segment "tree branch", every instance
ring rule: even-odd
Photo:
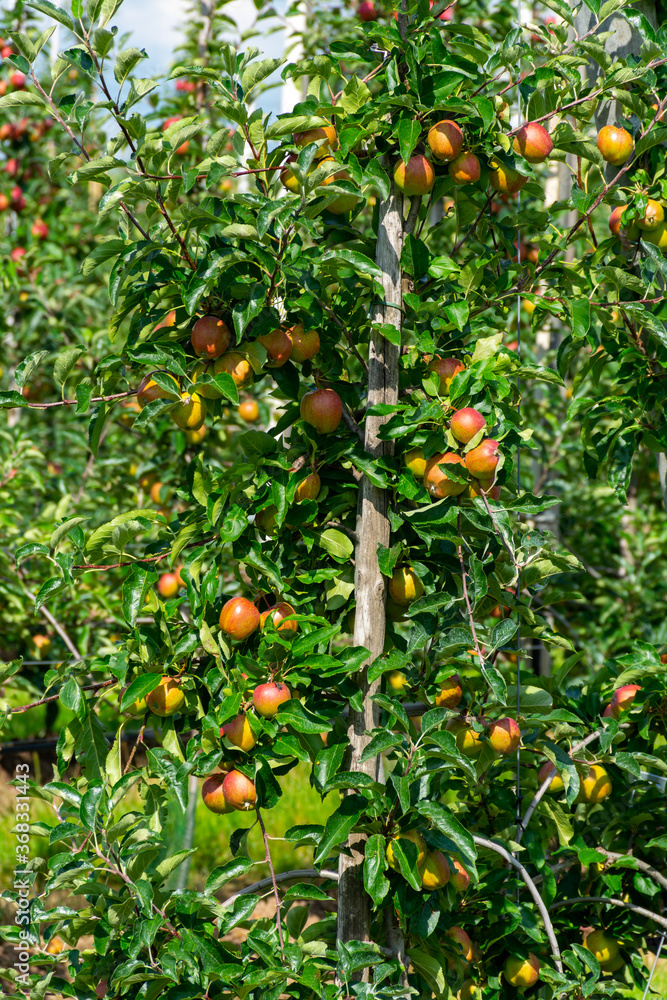
[[[667,930],[667,917],[662,916],[630,902],[611,897],[599,896],[588,896],[586,897],[574,897],[563,900],[556,901],[550,905],[549,910],[553,910],[568,905],[575,905],[583,903],[602,903],[628,909],[651,920]]]

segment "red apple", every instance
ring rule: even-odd
[[[399,190],[409,197],[422,196],[429,193],[433,188],[435,181],[435,172],[429,161],[421,154],[413,154],[406,164],[401,158],[394,169],[394,181]]]
[[[482,496],[482,491],[489,498],[495,500],[499,500],[501,495],[501,487],[498,485],[493,485],[493,478],[480,480],[473,478],[469,486],[469,496],[473,498]]]
[[[379,13],[374,4],[373,0],[362,0],[358,7],[358,16],[363,22],[375,21],[379,18]]]
[[[226,775],[223,773],[216,773],[209,776],[204,782],[201,789],[202,799],[209,810],[217,814],[225,814],[234,811],[234,807],[226,801],[223,790],[223,786]]]
[[[526,183],[528,178],[521,174],[516,170],[505,165],[494,159],[491,161],[489,169],[489,181],[493,189],[502,194],[509,195],[513,195],[519,192]]]
[[[269,617],[273,623],[275,628],[279,631],[297,631],[299,626],[297,621],[282,621],[286,618],[296,614],[295,610],[288,602],[281,602],[273,607],[263,612],[260,617],[260,628],[263,628]]]
[[[172,572],[168,572],[161,575],[158,581],[158,591],[161,596],[165,598],[171,598],[177,595],[180,588],[179,578],[177,574]]]
[[[30,232],[36,239],[46,239],[49,234],[49,228],[43,220],[38,219],[32,224]]]
[[[20,167],[19,162],[16,158],[12,158],[7,160],[5,166],[5,171],[10,177],[14,178],[18,175]]]
[[[253,749],[257,742],[249,722],[245,714],[239,714],[231,721],[220,728],[220,735],[225,737],[234,745],[238,747],[246,753]]]
[[[513,144],[514,152],[523,156],[529,163],[540,163],[547,159],[553,148],[553,142],[547,130],[540,124],[533,122],[529,122],[524,124],[516,131]]]
[[[228,806],[241,811],[248,811],[255,807],[257,799],[255,784],[240,771],[232,770],[225,776],[222,786],[223,795]]]
[[[465,464],[471,475],[480,480],[487,479],[493,477],[499,460],[499,456],[498,452],[499,444],[496,440],[486,438],[478,446],[470,451],[465,457]]]
[[[296,488],[295,495],[295,501],[300,502],[304,500],[316,500],[321,490],[321,480],[319,475],[315,470],[300,482]]]
[[[605,708],[602,714],[602,718],[607,718],[614,717],[613,715],[613,711],[611,703],[605,707]]]
[[[475,183],[480,179],[481,169],[478,158],[472,152],[461,152],[455,159],[450,162],[448,171],[455,184],[460,185]]]
[[[219,621],[221,630],[230,636],[233,640],[240,641],[245,639],[257,629],[260,623],[260,615],[255,605],[245,597],[236,597],[226,602],[221,611]]]
[[[428,372],[434,372],[439,376],[440,384],[439,389],[442,394],[449,395],[451,383],[455,375],[466,369],[465,366],[460,360],[452,358],[436,358],[428,365]]]
[[[505,755],[514,751],[519,747],[521,740],[521,731],[516,721],[512,718],[507,717],[493,722],[489,725],[488,733],[489,735],[489,742],[494,750],[501,755]]]
[[[459,155],[463,146],[463,132],[455,122],[446,119],[439,122],[429,130],[427,141],[433,155],[438,159],[444,162],[449,162]]]
[[[270,368],[276,368],[281,367],[289,360],[292,350],[292,341],[288,334],[284,329],[278,328],[265,335],[257,337],[258,342],[264,346],[267,352],[266,366]]]
[[[635,699],[636,694],[641,689],[641,685],[632,684],[625,685],[616,690],[613,695],[610,704],[612,718],[619,719],[622,713],[630,709]]]
[[[452,416],[450,422],[450,426],[453,436],[461,443],[466,444],[481,430],[486,426],[486,421],[483,415],[475,409],[470,407],[466,407],[455,412]]]
[[[292,698],[289,688],[285,684],[274,682],[268,682],[258,686],[254,691],[253,696],[253,705],[257,713],[264,718],[272,718],[276,716],[281,705]]]
[[[10,253],[10,259],[15,262],[21,261],[21,258],[25,256],[27,251],[22,247],[15,247]]]
[[[191,334],[191,343],[196,355],[208,359],[215,359],[222,355],[230,346],[232,335],[228,326],[221,318],[209,315],[200,318],[195,322]]]
[[[181,79],[177,80],[175,85],[177,91],[188,93],[193,93],[196,89],[196,85],[194,82]]]
[[[305,332],[302,324],[297,324],[286,331],[292,342],[291,360],[300,363],[311,359],[317,354],[320,349],[320,339],[318,331],[314,329]]]
[[[10,194],[11,207],[16,211],[22,211],[26,206],[26,201],[21,188],[16,186],[11,189]]]
[[[621,166],[627,161],[632,153],[634,145],[632,136],[627,130],[615,126],[607,125],[600,130],[597,137],[597,147],[605,161],[615,166]]]
[[[9,209],[10,205],[10,201],[6,194],[0,192],[0,212],[3,212]]]
[[[15,89],[19,90],[24,88],[26,83],[26,78],[25,74],[19,71],[15,71],[10,75],[9,80],[10,83]]]
[[[342,417],[342,402],[339,395],[333,390],[329,388],[319,388],[308,392],[301,399],[300,410],[301,418],[316,429],[321,434],[331,433],[337,429]]]
[[[460,862],[453,860],[450,870],[451,871],[449,883],[457,893],[465,892],[470,883],[470,876]]]
[[[465,466],[464,460],[454,452],[449,452],[442,454],[436,454],[427,463],[424,478],[424,485],[431,496],[437,499],[460,495],[466,488],[468,484],[456,482],[448,478],[445,470],[447,465]],[[462,473],[464,469],[456,469],[457,473]]]

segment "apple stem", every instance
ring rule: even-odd
[[[269,867],[273,887],[276,906],[276,923],[281,951],[284,960],[284,943],[281,918],[281,900],[279,895],[278,888],[270,851],[269,840],[259,807],[257,805],[256,810],[258,820],[261,830],[265,847],[266,861]]]

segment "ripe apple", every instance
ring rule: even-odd
[[[242,641],[252,634],[260,625],[260,614],[255,605],[245,597],[235,597],[225,603],[220,613],[219,623],[221,630],[230,636],[233,640]]]
[[[177,426],[183,430],[196,430],[200,428],[205,420],[206,412],[206,404],[204,399],[195,392],[190,393],[186,391],[181,393],[181,403],[170,412],[170,417]]]
[[[5,162],[5,171],[10,177],[14,178],[19,175],[20,167],[19,161],[15,158],[11,158]]]
[[[457,995],[457,1000],[482,1000],[483,995],[481,986],[473,981],[472,979],[466,979],[462,985]]]
[[[609,216],[609,228],[612,234],[617,238],[625,237],[631,241],[636,241],[640,235],[639,228],[635,220],[624,228],[622,221],[622,217],[623,213],[627,207],[627,205],[615,207]]]
[[[256,400],[248,399],[241,402],[238,408],[239,417],[246,422],[251,423],[258,420],[260,413]]]
[[[444,728],[455,736],[457,747],[462,754],[470,758],[477,757],[481,752],[483,748],[483,742],[480,734],[478,733],[461,718],[450,719]]]
[[[337,429],[342,417],[342,402],[340,396],[333,390],[329,388],[319,388],[308,392],[302,397],[300,405],[300,414],[302,419],[316,429],[318,433],[325,434],[331,433]]]
[[[304,500],[316,500],[319,495],[321,488],[321,482],[319,474],[315,471],[313,471],[297,485],[295,493],[295,501],[300,502]]]
[[[393,847],[393,843],[399,840],[408,841],[414,845],[417,849],[418,854],[417,859],[417,867],[421,867],[425,862],[427,855],[427,846],[423,837],[415,830],[402,831],[390,840],[386,849],[386,855],[387,861],[390,867],[395,870],[399,870],[398,864]],[[405,851],[406,845],[401,843],[401,848]]]
[[[27,251],[22,247],[17,247],[12,249],[10,253],[10,258],[13,262],[17,263],[26,255]]]
[[[66,946],[62,938],[55,934],[50,940],[46,948],[46,953],[53,955],[57,955],[62,953]]]
[[[256,739],[246,715],[241,713],[220,728],[220,735],[226,737],[231,743],[247,753],[256,745]]]
[[[470,883],[470,877],[461,863],[457,860],[453,858],[449,885],[458,893],[462,893],[466,891]]]
[[[453,436],[461,443],[466,444],[481,430],[486,427],[486,421],[483,415],[475,409],[470,407],[466,407],[455,412],[452,416],[450,422],[450,426]]]
[[[537,778],[540,786],[550,774],[554,774],[547,789],[548,793],[553,794],[560,794],[564,789],[564,784],[554,765],[548,760],[540,769]]]
[[[439,122],[429,130],[427,140],[430,150],[437,159],[445,162],[449,162],[457,157],[461,152],[463,145],[463,132],[455,122],[446,119]]]
[[[292,349],[292,341],[284,329],[278,328],[265,335],[258,337],[258,342],[264,346],[267,352],[266,366],[270,368],[276,368],[281,367],[289,360]]]
[[[431,496],[438,499],[460,495],[466,488],[466,483],[458,483],[448,477],[445,470],[447,465],[465,467],[464,459],[452,451],[442,454],[437,454],[428,460],[424,477],[424,485]],[[457,471],[464,472],[463,468]]]
[[[622,713],[630,709],[635,699],[637,692],[641,690],[641,685],[631,684],[622,686],[615,691],[610,702],[611,716],[616,719],[619,719]]]
[[[521,731],[516,721],[512,718],[508,717],[492,722],[489,727],[489,742],[494,750],[501,755],[505,755],[513,752],[519,747],[521,740]]]
[[[419,599],[424,593],[424,587],[422,581],[412,568],[408,566],[402,566],[395,569],[389,582],[389,593],[394,601],[402,607],[407,607],[414,601]]]
[[[172,572],[162,573],[158,581],[158,591],[161,597],[169,599],[174,597],[178,594],[180,587],[178,576]]]
[[[584,947],[591,952],[601,965],[606,965],[613,962],[617,957],[619,953],[619,945],[616,939],[610,935],[606,934],[603,929],[596,929],[589,932],[586,936],[584,942]]]
[[[499,443],[492,439],[486,438],[477,447],[468,452],[465,458],[465,464],[471,475],[477,479],[488,479],[493,477],[499,460],[499,452],[498,454]]]
[[[49,227],[43,220],[37,219],[32,225],[30,231],[32,236],[40,240],[48,238],[49,232]]]
[[[435,706],[451,709],[456,708],[459,704],[463,696],[462,681],[457,672],[441,682],[441,691],[436,695],[435,702]]]
[[[10,206],[10,200],[6,194],[0,192],[0,213],[8,210]]]
[[[452,949],[455,953],[457,958],[467,963],[473,960],[473,943],[466,931],[459,926],[453,926],[445,932],[445,937],[449,939],[452,943]]]
[[[19,90],[24,89],[26,84],[26,75],[19,71],[15,71],[9,75],[9,82],[14,89]]]
[[[181,79],[178,79],[175,84],[175,87],[177,91],[188,93],[193,93],[196,89],[196,85],[194,82]]]
[[[529,122],[524,124],[516,131],[513,143],[514,152],[522,156],[530,163],[541,163],[547,159],[553,148],[553,142],[547,130],[541,125],[534,122]]]
[[[448,169],[449,174],[454,183],[460,186],[477,182],[480,178],[481,171],[479,159],[472,152],[461,152],[455,159],[450,162]]]
[[[439,391],[444,395],[449,395],[451,383],[454,377],[465,369],[465,365],[460,360],[453,358],[436,358],[428,365],[428,372],[435,372],[439,377],[440,382]]]
[[[613,717],[612,707],[609,703],[605,708],[602,714],[603,719],[604,718],[608,718]]]
[[[653,199],[649,199],[643,216],[637,219],[636,223],[639,228],[644,231],[652,231],[658,228],[664,222],[665,216],[663,205]]]
[[[586,802],[592,804],[596,804],[604,800],[612,792],[612,784],[608,774],[602,766],[593,764],[590,768],[587,777],[581,782],[579,794],[577,800]]]
[[[326,210],[335,215],[341,215],[353,210],[356,206],[359,200],[359,196],[351,192],[340,194],[327,204]],[[344,169],[338,171],[321,182],[321,186],[325,186],[340,181],[347,181],[351,180],[351,175]],[[329,159],[333,162],[333,158],[327,157],[321,161],[324,163]]]
[[[253,693],[253,705],[257,714],[265,718],[274,718],[277,714],[281,705],[290,700],[292,696],[289,689],[286,685],[279,682],[267,682],[256,687]]]
[[[234,811],[234,807],[226,801],[223,790],[223,786],[226,775],[223,773],[216,773],[209,776],[203,783],[201,790],[202,799],[207,808],[214,813],[219,814],[226,814]]]
[[[413,154],[406,164],[401,158],[394,169],[394,181],[399,190],[409,197],[422,196],[429,193],[433,188],[435,181],[435,172],[427,158],[421,154]]]
[[[269,618],[278,631],[297,631],[299,627],[298,621],[283,621],[283,619],[290,617],[296,614],[295,610],[288,602],[280,602],[276,605],[260,614],[260,628],[262,629]]]
[[[146,696],[146,704],[149,710],[154,714],[161,717],[167,717],[176,713],[181,708],[186,698],[180,687],[180,679],[170,677],[165,675],[160,681],[159,685]]]
[[[365,22],[375,21],[379,18],[379,13],[374,4],[373,0],[362,0],[358,7],[358,15],[360,19]]]
[[[423,479],[426,469],[426,461],[422,447],[416,447],[405,453],[404,458],[405,465],[415,478],[419,479]]]
[[[538,960],[532,952],[529,952],[528,959],[523,959],[513,956],[508,957],[504,965],[503,974],[508,983],[519,988],[527,988],[533,985],[539,978],[540,965]]]
[[[311,359],[317,354],[320,349],[320,340],[319,333],[314,329],[305,332],[302,324],[297,324],[286,331],[292,342],[291,360],[300,363]]]
[[[492,160],[489,169],[489,181],[493,189],[499,193],[506,195],[513,195],[519,192],[526,183],[528,178],[523,175],[518,171],[503,164],[496,160]]]
[[[10,202],[13,209],[18,212],[22,211],[26,206],[26,201],[20,186],[16,185],[10,191]]]
[[[302,132],[294,133],[293,138],[294,143],[298,148],[302,148],[313,143],[317,143],[318,147],[317,158],[323,157],[338,147],[337,135],[335,127],[331,125],[315,127]]]
[[[224,354],[214,362],[213,369],[213,374],[217,375],[223,373],[229,374],[238,388],[243,388],[253,381],[253,370],[248,360],[238,352],[232,351]]]
[[[194,324],[191,334],[191,343],[196,355],[210,360],[220,357],[230,346],[232,335],[228,325],[219,317],[208,315],[198,319]]]
[[[486,479],[482,480],[472,479],[468,488],[469,496],[472,498],[481,497],[483,492],[487,497],[496,501],[500,499],[501,493],[501,489],[500,485],[493,485],[493,479]]]
[[[615,166],[622,166],[629,158],[634,148],[633,137],[626,129],[608,125],[602,128],[598,134],[596,145],[604,160]]]
[[[429,851],[426,856],[424,863],[419,869],[419,873],[421,880],[422,888],[428,891],[433,891],[442,888],[448,883],[450,876],[450,870],[449,865],[444,855],[439,851]]]
[[[151,375],[147,375],[140,384],[136,394],[138,403],[142,408],[151,402],[157,399],[172,399],[175,397],[160,387],[152,378]],[[174,395],[180,395],[180,388],[177,379],[169,373],[164,372],[174,381]]]
[[[247,811],[255,807],[257,799],[255,784],[240,771],[232,770],[225,776],[222,786],[222,791],[226,803],[234,809],[242,811]]]

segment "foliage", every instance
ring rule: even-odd
[[[599,12],[601,23],[624,8],[643,38],[641,56],[611,64],[597,38],[569,40],[570,8],[557,4],[562,23],[521,32],[503,5],[492,17],[439,19],[446,5],[422,2],[363,26],[329,11],[319,24],[337,26],[333,42],[310,31],[304,57],[281,68],[308,92],[292,113],[270,118],[257,104],[279,66],[252,49],[214,41],[227,16],[225,3],[192,24],[171,76],[190,85],[163,96],[157,81],[141,78],[144,53],[111,30],[119,2],[53,7],[37,0],[6,15],[15,54],[4,61],[30,79],[0,99],[9,123],[29,123],[5,138],[6,160],[20,159],[25,207],[13,213],[9,241],[28,253],[8,263],[3,290],[10,331],[2,449],[4,649],[8,736],[27,698],[51,697],[46,723],[60,720],[55,780],[30,792],[53,809],[30,830],[61,851],[31,860],[35,948],[29,995],[170,997],[452,996],[471,977],[492,1000],[517,993],[501,972],[508,956],[540,960],[539,997],[622,996],[645,981],[641,950],[653,945],[666,843],[660,778],[667,768],[661,590],[645,551],[666,544],[652,457],[667,446],[664,406],[664,258],[653,242],[610,238],[602,205],[629,204],[627,219],[642,217],[648,198],[665,199],[664,130],[652,106],[664,88],[664,34],[616,1]],[[258,831],[301,765],[327,804],[280,834],[327,874],[280,891],[276,920],[252,919],[256,897],[228,890],[253,870],[244,826],[230,835],[231,860],[213,870],[204,887],[173,888],[190,849],[164,850],[170,822],[189,805],[191,781],[231,767],[255,781]],[[426,151],[427,130],[444,116],[456,118],[481,165],[481,182],[459,187],[436,159],[434,188],[404,211],[402,325],[377,320],[387,300],[377,249],[380,216],[394,195],[393,168]],[[413,601],[389,602],[385,652],[372,659],[353,639],[358,492],[362,478],[388,493],[392,543],[377,554],[386,581],[410,566],[421,583]],[[470,453],[485,432],[461,447],[449,428],[452,410],[477,408],[499,448],[500,500],[467,494],[470,478],[462,465],[460,498],[434,499],[404,464],[407,451]],[[370,941],[337,939],[333,914],[308,924],[309,905],[328,901],[339,857],[356,836],[363,840],[363,885],[373,907]],[[546,205],[547,168],[514,155],[505,93],[513,95],[519,74],[523,115],[550,124],[554,162],[570,161],[575,181],[568,197]],[[222,317],[253,374],[245,384],[197,363],[190,337],[197,316]],[[594,140],[591,104],[610,100],[634,135],[636,156],[609,182]],[[293,630],[268,624],[237,643],[219,626],[223,605],[242,594],[264,609],[288,601]],[[367,408],[369,356],[380,338],[401,348],[399,401]],[[410,829],[471,876],[470,888],[425,890],[418,850],[410,841],[389,841]],[[322,347],[312,359],[274,366],[264,338],[299,325],[317,330]],[[320,433],[299,415],[305,393],[335,389],[345,417],[332,433]],[[350,758],[347,717],[363,710],[367,683],[381,682],[361,762]],[[562,971],[534,899],[492,845],[513,851],[550,911],[563,956]],[[620,945],[621,965],[605,969],[582,945],[582,927],[603,926]],[[176,713],[161,718],[134,702],[151,695],[163,675],[178,679],[184,699]],[[287,684],[291,697],[271,719],[251,709],[253,688],[268,680]],[[541,796],[531,823],[517,823],[538,788],[536,760],[555,764],[564,793]],[[518,755],[493,749],[492,723],[515,714],[523,737]],[[137,723],[158,735],[139,763],[122,755],[122,731]],[[537,678],[517,665],[529,643],[550,645],[555,672]],[[527,177],[519,201],[488,188],[497,162]],[[517,296],[535,309],[521,353],[510,344]],[[629,716],[600,718],[615,689],[639,683]],[[339,142],[327,155],[294,135],[333,122]],[[256,743],[243,752],[220,730],[245,711]],[[429,366],[432,356],[459,358],[464,366],[445,393]],[[50,38],[35,10],[61,22],[63,51],[51,65],[45,57]],[[372,458],[359,428],[379,416],[386,453]],[[44,672],[34,634],[46,611],[54,653]],[[597,803],[585,783],[595,763],[612,779],[609,794]],[[205,428],[173,426],[204,392]],[[446,931],[461,926],[475,944],[464,962]],[[68,973],[42,946],[56,934],[66,943]],[[135,395],[146,375],[164,392],[142,408]],[[546,516],[560,499],[562,541],[543,530]],[[238,403],[258,398],[258,428],[245,425]],[[302,499],[296,490],[316,470],[322,484],[315,498]],[[439,702],[455,672],[463,679],[460,701]],[[561,340],[554,357],[539,345],[545,323]],[[181,572],[174,595],[159,591],[165,568]],[[50,229],[47,238],[29,233],[37,210]],[[76,911],[53,897],[64,892],[86,900]],[[602,69],[594,84],[582,75],[592,57]],[[533,467],[519,469],[520,450],[533,452]]]

